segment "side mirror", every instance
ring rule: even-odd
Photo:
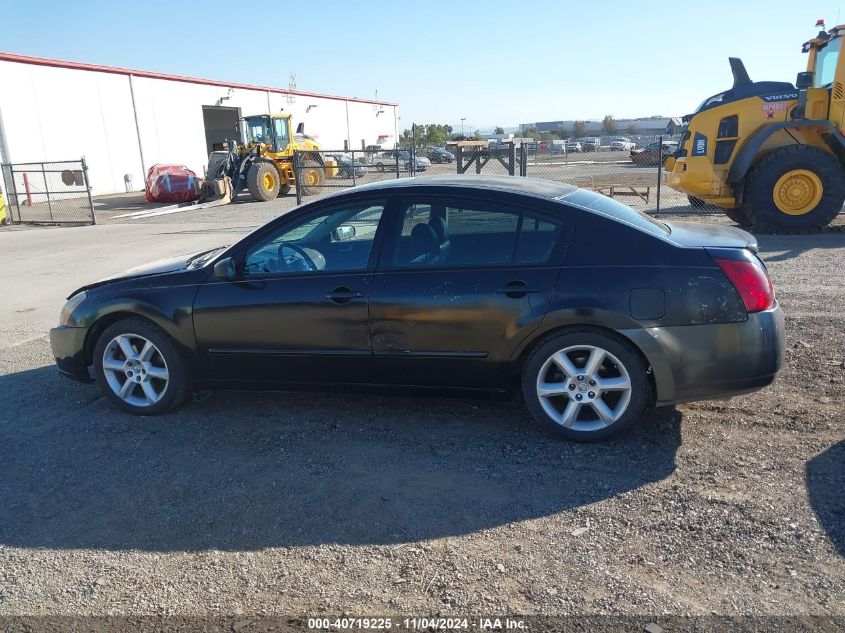
[[[236,270],[234,262],[231,257],[226,257],[215,263],[214,268],[214,274],[215,278],[226,281],[234,281],[236,278]]]
[[[304,133],[304,122],[300,122],[297,126],[296,130],[296,134],[303,135]]]
[[[799,90],[809,89],[813,86],[814,78],[814,73],[807,71],[805,72],[798,72],[796,80],[796,88]]]
[[[333,241],[342,241],[351,239],[355,237],[356,233],[356,228],[351,225],[341,225],[332,230],[332,237]]]

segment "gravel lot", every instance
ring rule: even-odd
[[[600,445],[575,445],[553,439],[536,430],[523,408],[502,401],[362,394],[219,393],[156,420],[124,416],[107,405],[95,388],[59,379],[54,370],[46,334],[33,333],[30,312],[40,315],[41,305],[4,310],[0,360],[0,615],[166,615],[471,614],[614,614],[845,615],[845,289],[842,282],[845,242],[840,226],[820,236],[759,237],[787,318],[788,348],[785,368],[771,388],[727,401],[698,403],[652,413],[629,435]],[[242,231],[292,207],[289,199],[266,205],[245,204],[142,221],[120,230],[167,234],[190,220],[192,229],[178,236],[181,252],[228,222]],[[66,280],[67,254],[37,259],[38,273]],[[4,254],[16,235],[0,230],[0,264],[20,268]],[[96,242],[104,227],[74,230]],[[102,275],[111,272],[109,258],[102,259]]]

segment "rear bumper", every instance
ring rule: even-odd
[[[652,365],[657,390],[656,399],[658,405],[669,405],[688,401],[725,398],[757,390],[772,383],[783,362],[785,350],[784,317],[780,306],[766,311],[750,314],[745,322],[737,323],[652,328],[645,330],[623,332],[638,344]]]
[[[61,326],[50,330],[50,341],[53,354],[60,374],[78,381],[91,382],[92,378],[89,373],[84,355],[84,346],[87,328]]]

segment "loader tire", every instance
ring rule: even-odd
[[[743,227],[750,227],[754,224],[749,216],[747,210],[744,206],[739,208],[729,209],[723,209],[724,213],[730,220]]]
[[[300,170],[300,181],[297,185],[300,189],[303,196],[308,196],[317,195],[322,191],[325,178],[324,168],[318,162],[311,160],[305,161]]]
[[[292,190],[292,186],[289,181],[286,181],[285,183],[281,185],[279,191],[278,196],[280,197],[288,194]]]
[[[253,164],[249,169],[247,173],[247,186],[250,193],[255,201],[271,201],[277,197],[280,189],[280,179],[278,171],[275,166],[268,162],[264,161],[260,161]]]
[[[706,204],[704,200],[688,194],[688,201],[691,206],[695,208],[704,208]]]
[[[838,215],[845,201],[845,171],[835,156],[815,147],[804,145],[790,145],[771,152],[758,161],[746,177],[743,207],[756,232],[789,234],[818,232],[825,228]]]

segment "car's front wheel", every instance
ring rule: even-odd
[[[169,336],[158,326],[143,318],[129,318],[114,323],[105,329],[96,343],[93,357],[96,379],[104,396],[123,411],[138,415],[153,415],[162,413],[184,402],[190,393],[188,368]]]
[[[556,335],[541,343],[528,357],[523,370],[522,387],[525,403],[536,421],[547,430],[571,440],[588,441],[605,438],[623,431],[632,425],[645,408],[648,398],[648,385],[644,363],[639,356],[630,346],[611,336],[595,330],[579,329]]]

